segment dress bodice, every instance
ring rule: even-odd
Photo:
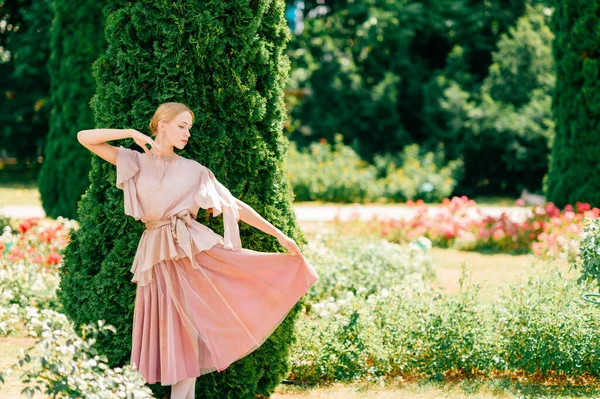
[[[187,210],[193,218],[185,224],[192,241],[192,254],[208,249],[217,244],[221,244],[230,249],[237,250],[241,248],[241,243],[238,226],[239,214],[239,206],[229,190],[218,181],[211,170],[198,162],[178,156],[163,167],[163,162],[159,162],[148,155],[119,146],[116,163],[116,187],[124,191],[124,212],[147,225],[174,218],[183,211]],[[131,271],[134,275],[132,281],[145,286],[151,280],[151,270],[154,264],[166,259],[176,259],[188,256],[177,242],[169,225],[165,223],[160,227],[145,230],[141,237]],[[223,214],[224,226],[224,233],[223,237],[215,233],[211,229],[195,220],[199,208],[212,209],[214,217]],[[159,181],[162,176],[162,189],[159,191]]]

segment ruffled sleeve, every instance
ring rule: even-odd
[[[213,216],[217,216],[223,213],[224,227],[224,243],[226,248],[237,250],[241,248],[241,242],[238,223],[239,219],[239,208],[234,197],[227,188],[217,181],[212,171],[203,166],[200,177],[199,187],[194,196],[194,200],[200,208],[213,210]]]
[[[139,170],[139,164],[138,153],[130,149],[119,146],[116,161],[116,187],[124,191],[124,206],[125,214],[132,216],[137,220],[141,219],[143,217],[143,213],[137,197],[137,193],[134,178]]]

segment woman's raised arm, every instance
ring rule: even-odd
[[[118,147],[105,143],[111,140],[116,140],[130,138],[132,135],[131,129],[90,129],[88,130],[82,130],[78,132],[77,137],[78,141],[85,147],[100,157],[116,166],[116,160],[118,149]]]
[[[135,142],[143,148],[146,153],[151,152],[145,145],[150,144],[153,148],[156,147],[160,153],[160,147],[148,136],[134,129],[106,129],[96,129],[82,130],[78,132],[77,137],[78,141],[85,147],[103,159],[115,165],[118,151],[118,147],[105,143],[108,141],[129,138],[133,138]]]

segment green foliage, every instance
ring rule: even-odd
[[[196,160],[214,171],[217,177],[234,195],[250,205],[288,235],[300,242],[305,240],[296,225],[292,205],[292,190],[282,169],[282,162],[287,143],[281,132],[285,115],[282,93],[290,63],[283,51],[290,34],[283,18],[284,2],[273,0],[246,2],[129,2],[113,0],[105,8],[107,51],[94,63],[93,72],[98,86],[91,102],[97,126],[112,128],[134,128],[147,133],[148,122],[159,104],[168,101],[178,101],[189,105],[196,115],[195,129],[182,156]],[[125,364],[129,359],[135,287],[128,272],[144,225],[123,213],[123,193],[114,186],[116,167],[93,156],[90,174],[91,183],[78,205],[80,230],[72,233],[72,241],[66,250],[59,293],[67,315],[78,325],[103,319],[118,329],[116,335],[98,340],[98,351],[106,355],[111,366]],[[254,398],[256,394],[269,395],[284,377],[289,366],[288,356],[296,315],[302,305],[298,304],[271,337],[259,348],[224,371],[203,376],[197,384],[198,393],[208,398]],[[244,247],[261,251],[281,251],[275,239],[241,222],[240,229]],[[222,232],[222,218],[206,222],[215,231]],[[156,394],[165,394],[165,388],[157,384],[152,387]],[[130,147],[130,142],[113,143]]]
[[[579,249],[580,260],[575,266],[581,270],[580,280],[590,283],[594,281],[600,285],[600,219],[584,219],[583,231],[580,236]]]
[[[352,148],[343,144],[342,135],[335,135],[333,146],[324,140],[318,143],[312,143],[302,151],[298,150],[295,142],[291,143],[289,154],[286,160],[286,168],[294,189],[296,200],[303,201],[320,200],[334,202],[404,201],[421,199],[432,202],[441,200],[451,194],[462,171],[462,162],[458,160],[451,161],[446,164],[442,147],[438,148],[437,152],[422,152],[418,145],[409,145],[401,152],[395,155],[388,154],[374,157],[374,166],[362,160]]]
[[[582,286],[572,279],[566,279],[557,270],[547,271],[548,265],[541,265],[545,270],[503,289],[493,304],[482,304],[478,298],[479,286],[469,282],[467,270],[463,268],[459,295],[449,295],[432,288],[424,277],[430,267],[429,254],[410,257],[415,248],[395,246],[396,259],[410,259],[410,274],[399,272],[397,278],[382,279],[364,256],[358,265],[344,256],[323,255],[321,250],[307,252],[310,261],[319,259],[319,272],[338,268],[337,281],[352,276],[361,277],[356,290],[348,284],[346,291],[340,290],[335,279],[323,279],[324,289],[336,293],[327,299],[324,294],[310,299],[307,313],[299,322],[298,338],[294,347],[292,378],[312,381],[342,381],[360,378],[384,382],[396,377],[443,379],[455,376],[492,376],[509,371],[524,377],[553,376],[567,378],[585,375],[600,377],[599,357],[595,342],[600,338],[600,316],[598,307],[580,301]],[[350,240],[339,237],[337,245],[344,253],[372,251],[373,258],[390,255],[389,247],[372,246],[369,240]],[[396,270],[402,270],[407,263],[390,261]],[[320,241],[328,243],[330,238],[324,237],[311,242],[311,249]],[[367,268],[365,273],[357,275],[355,269]],[[347,267],[339,267],[345,262]]]
[[[0,33],[0,86],[2,93],[0,97],[0,148],[5,149],[11,156],[15,156],[22,165],[28,162],[36,162],[44,146],[48,128],[48,114],[49,76],[46,68],[49,55],[49,46],[48,33],[52,19],[51,0],[5,0],[0,3],[0,17],[7,23]]]
[[[494,310],[493,331],[493,352],[499,359],[497,367],[502,370],[521,371],[530,374],[539,373],[544,376],[552,375],[579,376],[585,373],[595,376],[600,376],[600,354],[595,347],[599,338],[600,322],[597,306],[584,303],[580,299],[582,287],[571,280],[566,279],[557,271],[549,278],[532,278],[509,287],[502,296]]]
[[[434,265],[431,257],[416,245],[405,247],[382,240],[373,240],[362,237],[341,237],[337,234],[324,231],[319,234],[319,238],[312,241],[306,246],[305,256],[319,266],[320,283],[311,288],[305,297],[308,303],[337,300],[345,297],[350,291],[354,296],[363,291],[366,296],[380,291],[382,287],[388,287],[391,281],[410,281],[416,284],[423,284],[425,280],[433,276]]]
[[[425,152],[416,144],[406,146],[396,157],[389,154],[384,156],[376,155],[374,160],[380,174],[384,176],[381,181],[383,196],[391,201],[423,200],[427,202],[433,202],[440,201],[450,196],[462,175],[463,165],[462,160],[452,160],[446,163],[443,145],[439,146],[435,152]]]
[[[305,20],[305,32],[291,43],[291,56],[294,63],[292,81],[295,86],[309,88],[311,93],[293,112],[293,117],[299,119],[300,126],[293,132],[292,138],[302,144],[325,137],[330,142],[336,133],[343,133],[346,140],[364,158],[370,160],[375,153],[396,152],[412,142],[422,143],[429,135],[426,124],[424,87],[451,63],[449,58],[453,48],[460,45],[463,50],[462,69],[479,81],[486,76],[491,60],[491,54],[498,39],[524,10],[523,1],[506,3],[501,1],[472,2],[463,0],[405,1],[359,0],[340,6],[336,1],[326,15],[317,17],[312,9]]]
[[[553,46],[553,53],[556,66],[556,88],[552,106],[552,110],[556,124],[556,135],[552,148],[550,170],[548,176],[546,198],[560,206],[577,201],[590,203],[593,207],[600,205],[600,194],[597,189],[600,179],[597,155],[600,150],[600,128],[598,122],[598,111],[600,104],[599,74],[600,70],[600,39],[597,34],[600,30],[600,6],[597,2],[575,1],[563,1],[556,1],[556,8],[552,20],[552,29],[556,36]]]
[[[87,398],[92,399],[114,397],[133,399],[138,398],[153,398],[152,393],[145,385],[143,379],[132,365],[112,369],[108,366],[106,356],[99,354],[95,344],[100,336],[108,336],[115,332],[115,328],[100,321],[81,326],[81,338],[73,331],[64,315],[57,314],[52,323],[44,322],[41,327],[35,346],[29,348],[20,355],[17,363],[11,366],[10,371],[21,371],[21,381],[24,386],[22,394],[32,397],[34,393],[41,393],[53,398]],[[3,372],[0,376],[0,381],[4,381]],[[34,350],[41,355],[33,355]]]
[[[341,136],[337,135],[334,145],[324,142],[311,144],[308,149],[301,152],[297,150],[296,142],[292,142],[285,165],[293,187],[296,201],[304,201],[323,200],[333,202],[363,202],[374,199],[376,195],[376,168],[361,159],[351,147],[342,144]]]
[[[91,0],[84,3],[57,0],[52,3],[54,17],[50,32],[50,57],[48,67],[50,75],[50,115],[48,139],[44,155],[44,161],[38,179],[38,184],[42,202],[46,215],[54,218],[61,216],[73,219],[77,214],[77,203],[89,184],[90,152],[78,143],[76,135],[79,130],[91,128],[93,124],[93,114],[89,104],[95,88],[91,68],[105,46],[102,9],[104,2]]]
[[[426,120],[431,133],[428,145],[436,145],[440,141],[446,143],[447,155],[452,158],[461,157],[465,163],[465,175],[460,187],[460,192],[467,195],[506,192],[514,195],[523,188],[535,191],[540,189],[543,177],[547,171],[549,147],[554,134],[551,107],[554,76],[551,49],[553,35],[548,26],[551,9],[539,5],[534,7],[527,6],[526,12],[509,31],[500,38],[497,51],[492,54],[493,63],[489,66],[489,73],[480,86],[473,85],[473,80],[458,68],[453,68],[452,73],[440,74],[427,90],[431,98]],[[460,65],[464,56],[462,49],[456,48],[452,55],[456,60],[454,64]],[[456,80],[446,77],[455,74]]]

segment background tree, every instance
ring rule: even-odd
[[[552,20],[552,28],[556,36],[552,46],[556,67],[556,88],[553,99],[552,108],[556,126],[556,133],[552,149],[550,169],[547,184],[547,199],[559,206],[573,204],[577,201],[590,203],[594,206],[600,206],[600,193],[597,188],[600,182],[599,166],[597,158],[600,151],[600,82],[599,78],[600,66],[600,4],[596,2],[556,0],[556,7]]]
[[[294,111],[293,116],[299,119],[302,126],[294,131],[291,137],[302,144],[323,138],[333,141],[333,136],[338,132],[368,161],[377,153],[398,151],[405,145],[414,142],[423,142],[426,137],[423,110],[425,102],[423,87],[433,78],[438,70],[444,70],[453,47],[460,44],[463,49],[464,68],[479,82],[485,77],[491,61],[491,54],[499,37],[524,11],[524,1],[504,2],[472,2],[463,0],[445,1],[402,1],[361,0],[346,4],[344,8],[334,7],[323,17],[305,18],[305,32],[295,40],[291,52],[296,68],[293,79],[300,87],[309,87],[313,93]]]
[[[189,104],[197,118],[188,146],[182,155],[200,162],[213,170],[219,179],[237,197],[248,203],[287,234],[301,242],[303,238],[296,225],[290,185],[282,170],[282,161],[288,142],[281,133],[285,116],[283,89],[290,63],[284,52],[290,34],[283,17],[285,2],[274,0],[211,2],[183,1],[175,3],[111,0],[105,9],[107,51],[93,65],[98,90],[91,101],[97,126],[119,128],[135,128],[150,134],[146,127],[157,106],[164,101],[178,101]],[[90,175],[91,184],[83,196],[78,210],[80,229],[72,234],[72,240],[66,250],[59,292],[66,313],[77,325],[102,318],[117,327],[118,334],[98,342],[99,350],[106,355],[113,366],[129,361],[135,285],[131,281],[130,266],[144,225],[123,213],[123,193],[115,187],[115,167],[93,156]],[[289,348],[293,335],[294,320],[302,305],[301,300],[273,335],[257,350],[220,373],[211,373],[199,379],[197,386],[199,396],[213,398],[254,398],[257,393],[269,395],[287,373]],[[240,227],[244,247],[264,251],[281,250],[275,239],[241,222]],[[207,222],[215,231],[222,232],[222,218]],[[158,384],[152,387],[158,393],[164,393],[165,389]],[[132,140],[112,144],[131,146]]]
[[[421,1],[400,1],[358,0],[341,7],[338,2],[319,4],[307,3],[304,33],[294,39],[289,52],[294,66],[290,82],[292,87],[309,88],[311,93],[292,109],[290,137],[303,146],[322,137],[331,142],[338,132],[366,160],[372,162],[376,154],[397,153],[408,144],[419,143],[429,150],[436,150],[440,142],[445,144],[447,159],[465,158],[465,180],[455,191],[461,194],[514,194],[520,184],[531,189],[539,188],[547,168],[548,138],[553,133],[549,113],[549,93],[553,81],[550,45],[552,35],[546,24],[550,9],[546,8],[527,18],[509,35],[509,30],[525,12],[527,3],[545,5],[548,1]],[[487,169],[473,163],[491,153],[496,156]],[[325,16],[313,11],[332,4]],[[503,129],[511,132],[498,131],[494,124],[502,119]],[[491,110],[484,108],[483,101],[493,102]],[[485,114],[480,116],[468,113],[469,108]],[[465,143],[464,137],[476,137],[472,142]]]
[[[552,10],[542,4],[534,7],[528,6],[526,12],[508,32],[502,35],[497,45],[497,51],[493,52],[488,74],[480,84],[474,83],[474,79],[464,68],[462,47],[456,47],[451,54],[447,69],[428,85],[426,90],[429,100],[425,108],[427,130],[430,136],[427,141],[431,147],[444,142],[448,159],[461,158],[465,161],[465,175],[458,190],[466,195],[480,195],[484,193],[505,193],[515,196],[523,187],[533,191],[541,189],[548,166],[549,144],[554,134],[551,107],[552,92],[555,80],[551,47],[553,38],[549,25]]]
[[[0,31],[0,44],[3,48],[4,53],[0,63],[0,88],[2,92],[0,99],[0,149],[17,158],[20,163],[37,162],[37,158],[41,155],[48,129],[48,106],[49,78],[47,68],[49,45],[48,34],[52,15],[50,7],[51,0],[5,0],[0,3],[0,19],[6,24]]]
[[[94,0],[72,2],[61,0],[53,0],[53,23],[50,31],[51,43],[50,57],[48,67],[51,85],[49,133],[42,167],[39,175],[38,182],[42,203],[47,216],[55,218],[61,216],[73,219],[77,217],[77,203],[84,191],[89,186],[90,152],[78,143],[76,135],[79,130],[92,128],[94,124],[93,115],[89,102],[96,89],[92,74],[92,64],[98,57],[105,46],[102,8],[105,2]]]

